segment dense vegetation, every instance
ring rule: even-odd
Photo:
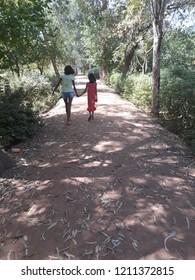
[[[1,87],[0,96],[0,143],[2,147],[7,148],[31,136],[42,123],[40,114],[51,107],[57,100],[50,95],[54,81],[62,71],[65,64],[75,65],[84,72],[95,66],[92,70],[114,88],[118,94],[131,101],[138,107],[155,114],[163,125],[186,140],[195,150],[195,55],[194,51],[195,43],[194,10],[195,0],[172,0],[122,0],[118,1],[100,0],[52,0],[1,0],[0,5],[0,83]]]

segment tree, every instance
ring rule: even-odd
[[[115,7],[117,3],[122,1],[112,1],[112,5],[110,5],[110,1],[106,0],[101,0],[93,1],[91,0],[85,1],[79,0],[81,10],[83,14],[83,19],[82,21],[83,25],[81,31],[81,39],[85,60],[86,65],[95,65],[99,66],[100,70],[101,77],[105,76],[107,72],[111,70],[113,63],[113,53],[118,45],[118,36],[116,30],[116,25],[118,22],[119,17],[116,11]]]
[[[152,11],[153,33],[153,54],[152,75],[152,106],[151,111],[154,115],[158,115],[158,109],[159,111],[158,104],[158,97],[160,86],[160,59],[161,45],[163,33],[163,24],[165,12],[166,4],[167,4],[167,0],[153,0],[151,1]]]
[[[152,77],[152,106],[151,111],[154,115],[158,116],[159,110],[159,104],[158,99],[160,87],[160,69],[161,49],[161,45],[163,37],[163,25],[165,17],[169,14],[179,10],[184,9],[194,4],[194,0],[185,0],[181,1],[175,0],[176,1],[164,0],[151,0],[152,21],[153,23],[153,54]]]
[[[4,0],[0,2],[0,24],[1,28],[0,33],[0,62],[1,68],[6,69],[10,69],[14,72],[16,72],[18,76],[20,75],[21,67],[29,64],[36,61],[36,55],[40,46],[41,41],[40,32],[44,27],[47,21],[45,16],[49,11],[49,0],[29,0],[7,1]]]
[[[83,21],[84,13],[83,15],[79,6],[79,0],[66,1],[62,0],[56,0],[52,2],[52,14],[49,19],[49,24],[44,31],[44,39],[49,51],[50,56],[55,72],[58,77],[60,69],[66,64],[78,65],[82,65],[82,50],[83,48],[81,40],[81,33]]]
[[[115,53],[115,58],[119,61],[122,74],[123,79],[129,70],[131,65],[133,65],[133,60],[135,56],[137,51],[144,46],[143,41],[148,41],[148,35],[151,28],[150,16],[150,12],[149,8],[148,1],[128,0],[124,8],[123,6],[122,15],[118,24],[118,28],[117,32],[119,40],[120,40],[119,45]],[[147,53],[148,50],[142,51]],[[145,46],[148,44],[146,42]]]
[[[161,59],[161,63],[162,67],[168,67],[171,65],[185,66],[186,68],[193,67],[193,63],[195,60],[195,55],[194,51],[195,47],[195,33],[189,29],[183,29],[183,30],[177,27],[172,27],[167,33],[163,40],[161,54],[162,58]]]

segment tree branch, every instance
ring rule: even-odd
[[[181,2],[176,4],[175,2],[175,4],[171,4],[167,6],[167,10],[176,10],[182,8],[186,5],[195,5],[195,2],[192,0],[185,0]]]

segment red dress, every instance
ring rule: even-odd
[[[88,99],[88,106],[87,110],[90,112],[95,111],[96,109],[95,105],[96,99],[96,82],[92,83],[88,82],[90,83],[87,83],[87,87]]]

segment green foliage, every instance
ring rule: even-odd
[[[20,0],[16,1],[0,1],[0,27],[1,25],[0,34],[0,65],[2,69],[10,69],[20,75],[21,67],[28,64],[40,59],[39,54],[40,47],[43,48],[44,43],[43,39],[42,32],[47,22],[45,14],[49,12],[48,0]]]
[[[80,36],[82,21],[82,17],[79,10],[77,0],[68,1],[62,0],[52,1],[52,15],[50,15],[49,20],[50,22],[45,30],[44,35],[45,39],[47,42],[47,48],[57,62],[64,65],[68,63],[72,65],[81,65],[81,57],[80,53],[82,49],[80,41]]]
[[[115,13],[115,5],[119,4],[114,2],[113,0],[110,8],[108,1],[94,1],[90,0],[88,1],[78,1],[83,16],[82,18],[81,39],[81,43],[82,55],[86,58],[83,61],[84,65],[93,64],[103,66],[106,71],[111,71],[113,68],[113,53],[115,49],[118,45],[118,37],[116,33],[116,26],[118,22],[119,13]]]
[[[195,139],[195,80],[194,78],[195,72],[186,67],[180,66],[175,66],[164,69],[162,72],[161,77],[160,105],[161,117],[169,129],[174,132],[181,135],[189,140],[191,139]]]
[[[10,84],[11,92],[15,95],[19,96],[22,104],[26,105],[33,109],[34,111],[43,112],[47,111],[49,109],[55,104],[57,100],[57,96],[52,96],[51,94],[52,88],[50,80],[43,75],[28,72],[28,73],[19,77],[15,76],[11,76],[9,80]]]
[[[151,42],[152,35],[151,34],[151,12],[150,8],[149,1],[137,0],[128,0],[125,9],[123,10],[121,19],[116,30],[119,39],[118,42],[118,47],[114,51],[114,60],[117,61],[121,69],[123,69],[123,75],[125,76],[130,69],[134,67],[133,63],[134,54],[133,50],[135,49],[137,54],[141,59],[145,59],[148,53],[151,48],[152,43]],[[132,56],[130,54],[133,52]]]
[[[121,73],[120,73],[116,71],[112,71],[112,73],[107,75],[106,78],[106,82],[114,89],[116,93],[121,94],[122,94],[123,90],[123,84],[124,82],[121,77]]]
[[[132,75],[128,75],[124,82],[124,92],[123,96],[134,104],[139,108],[149,111],[151,107],[151,93],[152,89],[151,82],[151,75],[149,74],[144,74],[146,75],[140,74],[130,74]]]
[[[27,74],[19,77],[11,75],[6,75],[8,76],[7,80],[9,83],[9,89],[4,93],[0,95],[0,143],[3,147],[7,148],[15,144],[25,140],[35,134],[39,126],[42,125],[42,121],[38,114],[41,112],[45,112],[55,104],[58,99],[57,95],[51,96],[51,82],[47,78],[42,75],[27,73]]]
[[[37,113],[33,112],[31,108],[20,103],[21,102],[20,98],[16,95],[11,94],[7,96],[1,96],[0,103],[0,143],[4,148],[8,148],[13,145],[25,140],[30,137],[34,135],[38,128],[42,123]]]
[[[187,30],[183,31],[178,29],[173,29],[168,32],[164,38],[162,46],[162,67],[169,67],[169,65],[184,65],[188,67],[193,64],[193,61],[195,61],[195,55],[194,51],[195,45],[195,33]]]
[[[124,98],[130,101],[134,104],[139,108],[149,111],[151,106],[151,93],[152,89],[151,82],[151,75],[149,74],[145,75],[141,74],[128,74],[125,79],[121,79],[121,73],[113,71],[111,74],[106,76],[106,83],[110,85],[115,91],[115,92],[119,94]]]
[[[9,93],[20,100],[17,106],[9,110],[29,108],[41,112],[48,110],[56,101],[57,95],[51,98],[51,88],[49,80],[43,77],[30,74],[22,75],[26,69],[38,68],[41,74],[46,73],[46,69],[52,63],[57,77],[59,70],[59,65],[72,64],[88,71],[90,64],[96,65],[107,74],[106,80],[117,92],[140,108],[150,111],[151,97],[151,75],[128,74],[128,70],[134,73],[142,69],[144,74],[152,70],[152,45],[153,38],[151,20],[151,1],[137,0],[120,1],[66,0],[19,0],[15,1],[1,0],[0,5],[0,68],[16,72],[20,79],[10,77],[10,86]],[[172,21],[169,16],[168,22],[164,21],[164,28],[167,22],[167,28],[162,41],[162,54],[159,58],[163,67],[170,68],[163,72],[160,100],[162,118],[167,120],[176,121],[175,130],[180,133],[193,130],[194,124],[194,101],[190,102],[190,95],[194,99],[192,72],[182,70],[177,67],[171,70],[170,65],[183,65],[187,68],[193,69],[195,60],[194,51],[195,42],[193,29],[181,28],[177,25],[172,24],[172,29],[169,29]],[[178,8],[187,8],[182,4],[189,2],[175,0],[169,5],[171,14],[175,4]],[[92,69],[92,70],[98,78],[98,69]],[[180,10],[184,17],[189,15],[188,9],[185,14]],[[121,78],[122,71],[124,79]]]

